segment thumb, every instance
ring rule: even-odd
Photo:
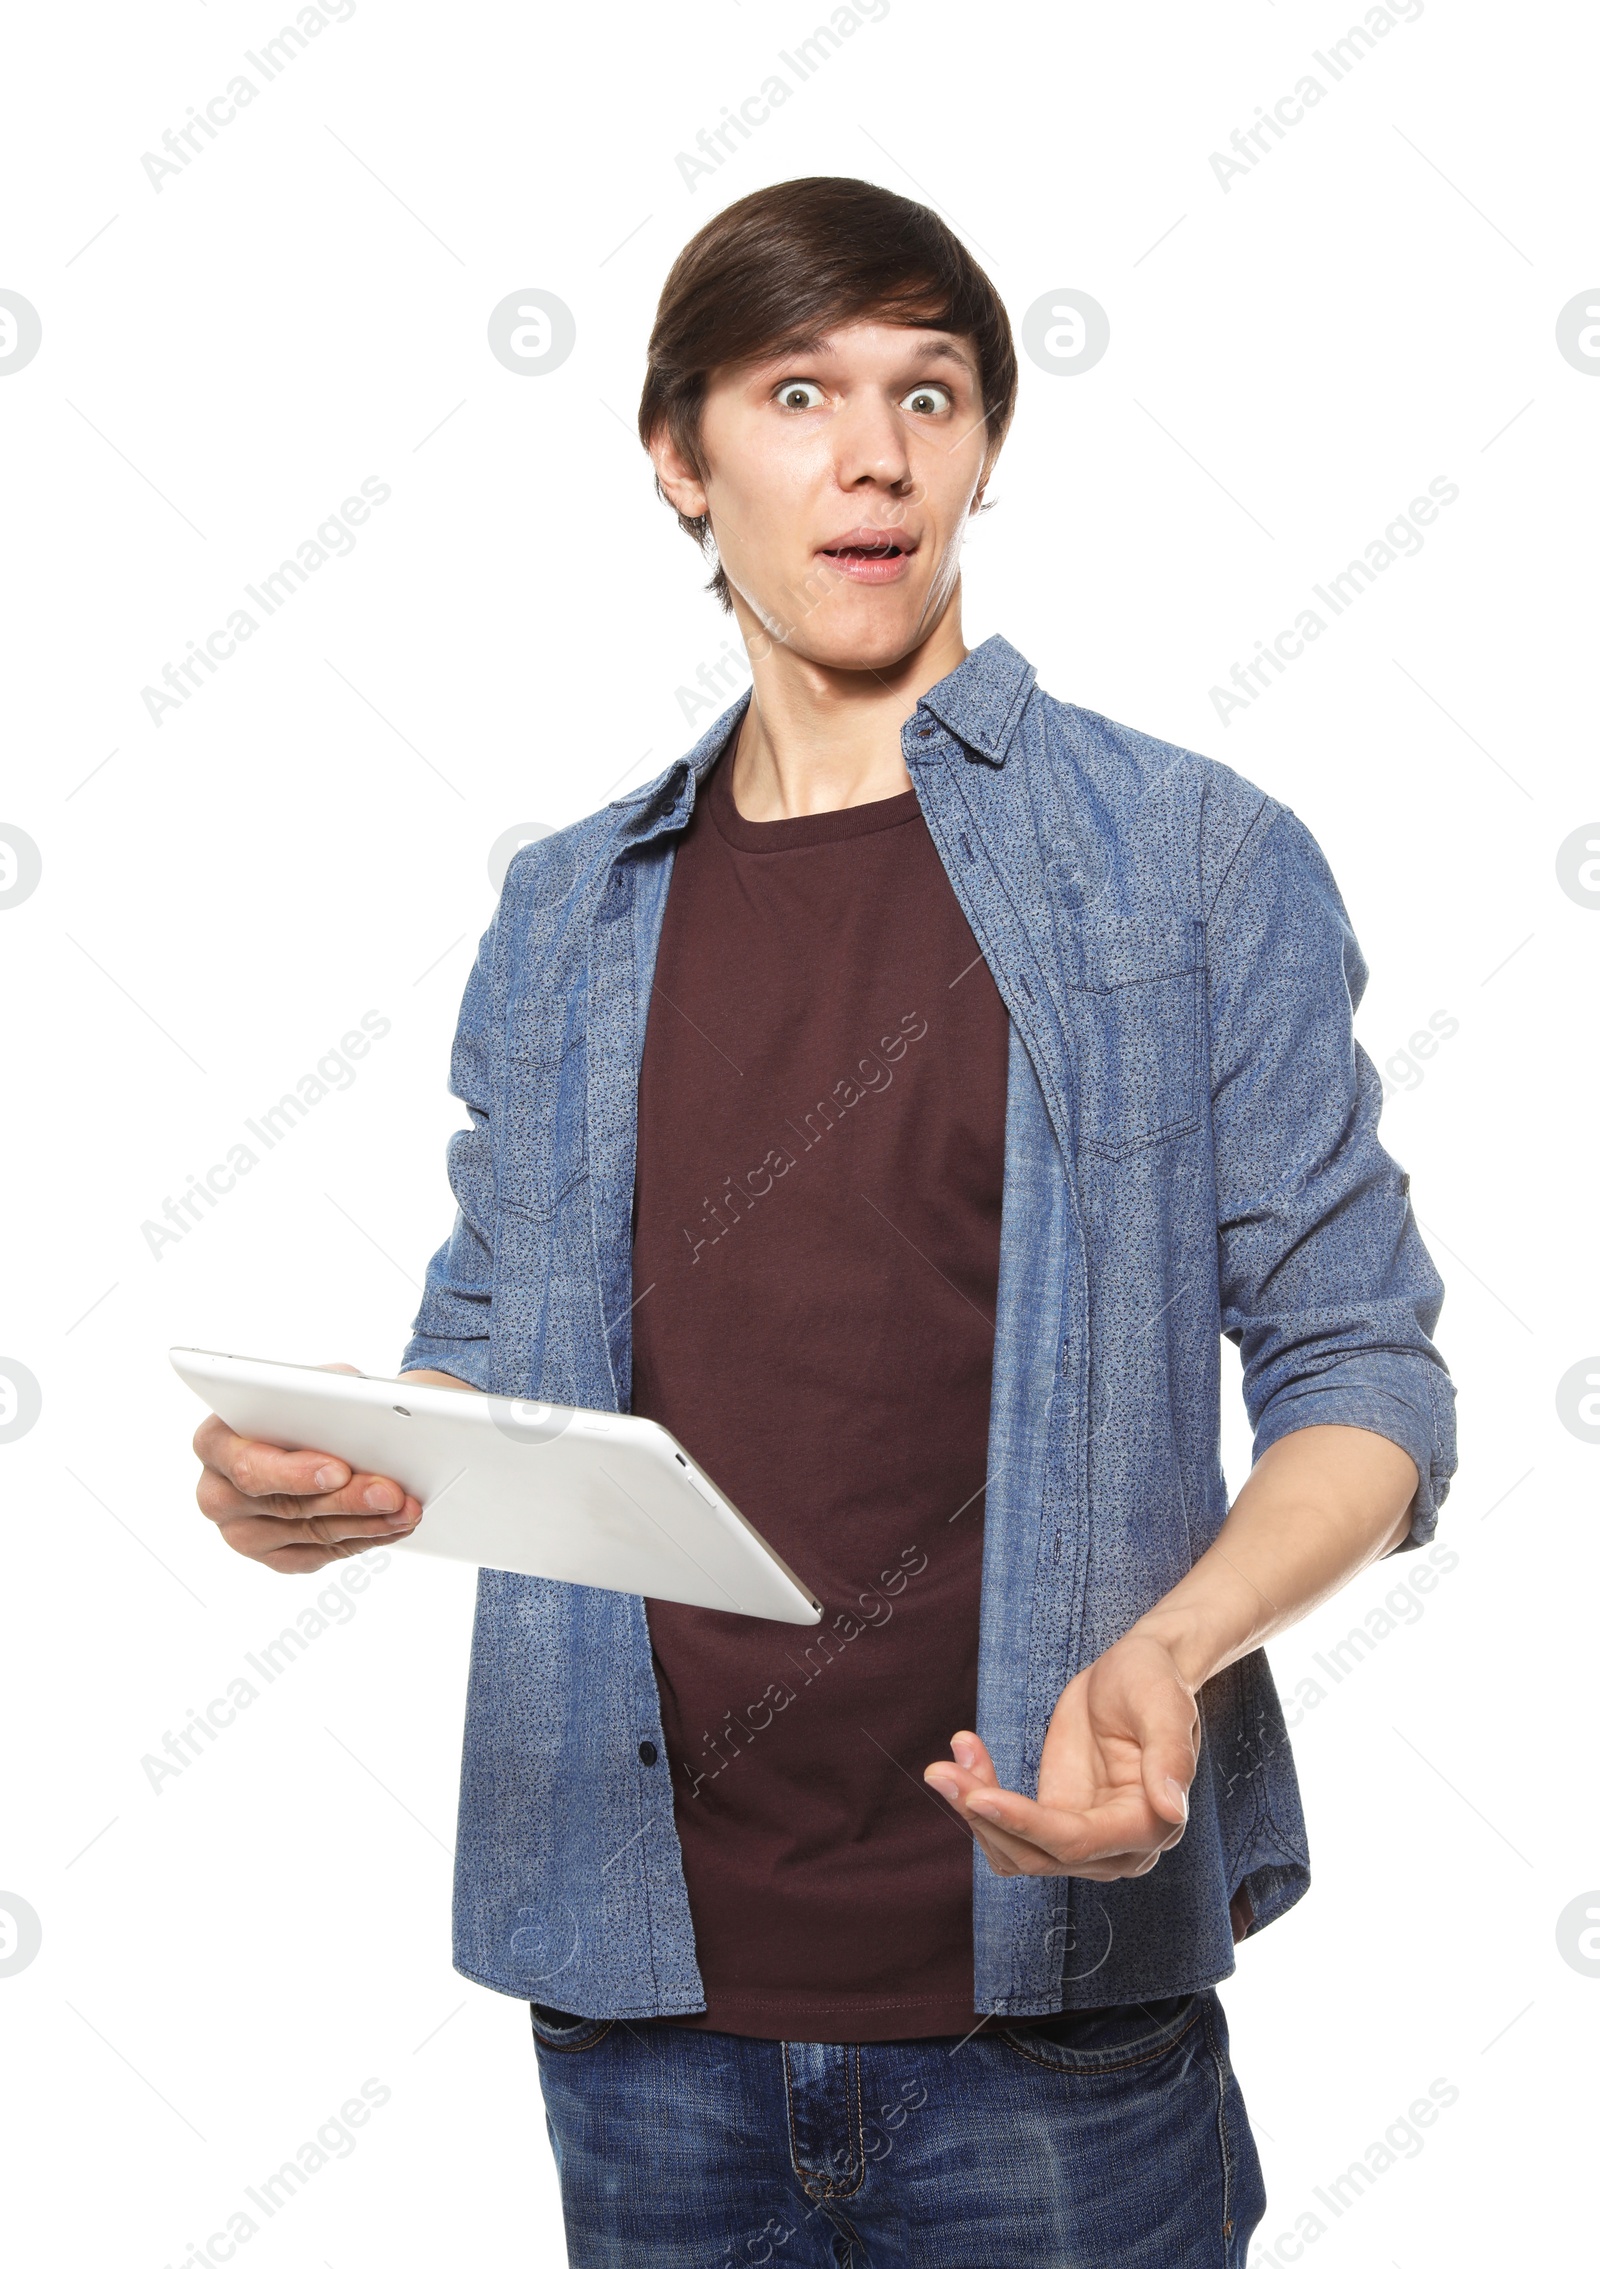
[[[1158,1816],[1179,1825],[1186,1825],[1189,1807],[1188,1780],[1152,1767],[1147,1757],[1143,1776],[1147,1797]]]
[[[1178,1724],[1176,1714],[1164,1712],[1141,1730],[1141,1780],[1147,1800],[1159,1817],[1180,1826],[1187,1823],[1190,1790],[1197,1764],[1190,1727]]]

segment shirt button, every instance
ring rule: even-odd
[[[638,1753],[641,1762],[646,1766],[653,1766],[657,1760],[658,1752],[654,1744],[648,1740],[640,1741]]]

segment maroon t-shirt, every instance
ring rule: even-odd
[[[1008,1018],[911,792],[840,811],[764,823],[738,815],[725,758],[713,768],[675,855],[641,1069],[634,1224],[634,1409],[671,1429],[826,1606],[815,1629],[652,1601],[647,1609],[706,2012],[680,2022],[758,2037],[850,2041],[966,2032],[974,2022],[970,1837],[920,1777],[975,1715],[983,1513],[1002,1192]]]

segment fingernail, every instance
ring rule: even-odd
[[[404,1509],[387,1514],[388,1525],[394,1528],[404,1527],[408,1528],[414,1525],[414,1516],[409,1512]]]
[[[997,1806],[990,1800],[979,1796],[968,1799],[967,1809],[969,1813],[974,1813],[990,1821],[998,1821],[999,1817]]]
[[[966,1769],[973,1769],[976,1759],[976,1752],[972,1744],[967,1742],[952,1742],[952,1752],[956,1762]]]
[[[1172,1777],[1168,1776],[1166,1782],[1167,1788],[1177,1803],[1181,1806],[1184,1818],[1187,1819],[1189,1807],[1188,1792]]]
[[[375,1483],[367,1489],[364,1495],[364,1503],[368,1509],[376,1511],[389,1511],[393,1508],[393,1489],[382,1483]]]
[[[341,1485],[342,1468],[334,1465],[324,1465],[317,1470],[314,1476],[314,1482],[317,1489],[324,1491],[332,1491]]]

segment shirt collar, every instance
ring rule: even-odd
[[[735,733],[749,703],[753,689],[747,686],[728,710],[718,718],[694,746],[644,787],[614,801],[625,814],[624,828],[629,840],[638,844],[686,825],[693,811],[697,789]]]
[[[941,722],[958,741],[993,765],[1001,765],[1036,677],[1035,668],[1000,634],[992,634],[922,696],[907,730],[907,759],[934,753],[920,746],[915,720],[924,710]],[[748,706],[753,688],[747,687],[692,748],[645,786],[615,801],[626,816],[625,831],[630,841],[640,843],[685,826],[693,811],[697,790],[736,732]]]
[[[966,747],[997,766],[1004,763],[1007,750],[1036,677],[1035,668],[1002,635],[994,634],[967,655],[961,663],[920,697],[919,710],[929,711]],[[916,746],[919,736],[913,727],[907,754],[921,753]]]

